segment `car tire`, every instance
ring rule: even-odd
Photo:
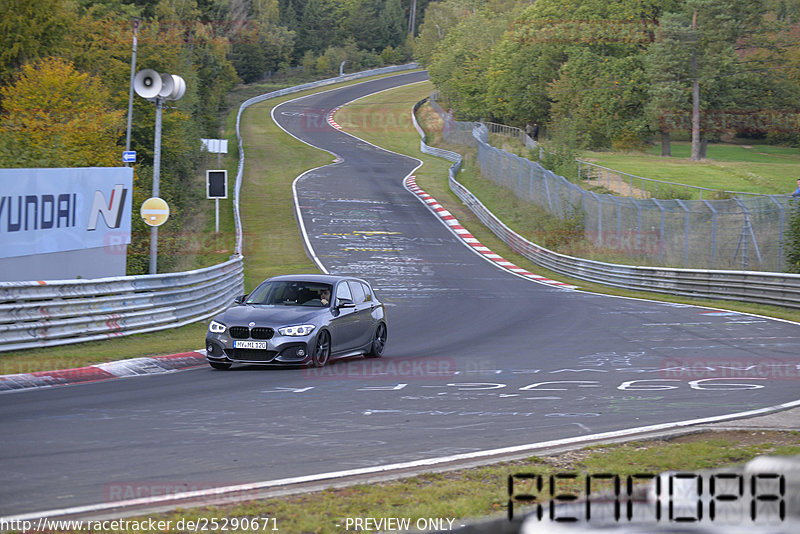
[[[325,366],[328,362],[331,351],[331,347],[330,334],[325,330],[323,330],[318,333],[317,337],[312,355],[312,366],[320,368]]]
[[[385,347],[387,336],[387,328],[384,322],[379,324],[375,331],[370,349],[365,356],[368,358],[380,358],[382,355]]]
[[[233,364],[221,362],[209,362],[209,365],[213,368],[219,370],[228,370],[231,366]]]

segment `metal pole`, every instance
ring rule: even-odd
[[[684,245],[684,253],[683,264],[685,268],[688,263],[689,249],[690,227],[691,218],[690,215],[690,211],[683,201],[676,199],[676,201],[679,205],[685,212],[685,222]]]
[[[130,151],[133,107],[134,82],[135,76],[136,61],[139,20],[137,17],[132,20],[133,34],[133,41],[131,67],[129,96],[127,120],[126,141],[126,151]],[[126,162],[124,166],[129,166]]]
[[[154,152],[152,195],[154,197],[159,197],[160,189],[160,168],[161,146],[161,121],[164,99],[160,97],[155,97],[156,104],[155,127]],[[150,256],[150,263],[149,270],[150,274],[157,274],[158,227],[154,226],[151,229]]]
[[[715,265],[717,228],[717,211],[708,200],[702,200],[712,213],[712,225],[711,248],[711,262],[709,268],[713,269]]]
[[[778,240],[778,259],[777,268],[778,270],[782,269],[783,263],[783,245],[784,241],[783,237],[784,231],[784,223],[785,215],[784,206],[779,202],[776,199],[772,194],[767,197],[778,207],[780,216],[779,217],[779,230],[778,235],[780,236]]]

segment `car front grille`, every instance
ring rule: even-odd
[[[247,339],[252,337],[252,339],[266,340],[271,339],[274,335],[274,329],[267,327],[255,327],[251,329],[243,326],[234,326],[230,328],[230,336],[235,339]]]
[[[266,340],[271,339],[274,335],[274,331],[272,328],[264,327],[256,327],[251,329],[251,336],[253,339]]]
[[[232,338],[239,339],[245,339],[249,338],[250,333],[250,329],[248,327],[234,326],[230,328],[230,334]]]

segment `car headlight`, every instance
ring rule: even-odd
[[[227,328],[226,325],[223,324],[217,321],[212,320],[209,326],[209,332],[219,334],[221,334],[225,332]]]
[[[300,325],[296,326],[290,326],[277,329],[279,333],[284,336],[306,336],[312,333],[315,328],[314,325]]]

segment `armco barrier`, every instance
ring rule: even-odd
[[[234,194],[234,211],[236,231],[235,254],[226,262],[206,268],[185,272],[97,279],[17,282],[0,282],[0,352],[38,347],[62,345],[167,329],[206,319],[227,308],[236,296],[244,293],[242,246],[243,237],[239,208],[239,196],[244,165],[244,151],[240,131],[240,121],[243,110],[256,103],[284,95],[366,77],[415,69],[416,63],[372,70],[292,87],[251,98],[240,106],[236,126],[239,150],[239,161]]]
[[[639,290],[691,297],[751,302],[800,309],[800,275],[767,272],[684,269],[621,265],[583,259],[556,253],[529,241],[512,230],[493,214],[470,191],[457,181],[455,177],[463,158],[457,153],[428,146],[424,140],[425,134],[416,121],[416,111],[427,99],[415,104],[413,122],[422,139],[421,152],[447,159],[454,162],[449,171],[449,184],[451,189],[461,200],[487,227],[513,250],[536,264],[555,272],[577,279],[630,290]],[[485,126],[478,125],[472,133],[476,142],[486,142]]]
[[[0,352],[89,341],[171,328],[205,319],[227,308],[235,297],[243,292],[243,269],[241,256],[237,256],[227,262],[203,269],[176,273],[83,280],[8,282],[0,284]]]

